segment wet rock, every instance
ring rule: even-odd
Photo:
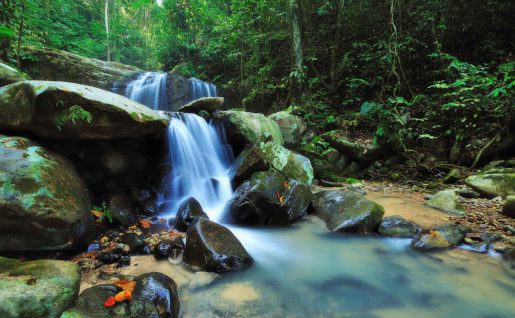
[[[503,206],[502,211],[503,214],[512,218],[515,218],[515,195],[510,195],[508,196],[507,196],[506,200]]]
[[[179,208],[176,217],[175,221],[174,226],[178,231],[186,232],[191,223],[200,218],[209,219],[208,215],[203,211],[202,207],[198,201],[193,198],[188,198]]]
[[[88,242],[94,236],[95,228],[94,219],[90,211],[92,205],[85,185],[73,166],[62,156],[38,145],[27,138],[19,137],[9,137],[0,135],[0,251],[49,251],[70,250]]]
[[[414,249],[421,250],[433,250],[451,248],[456,246],[461,243],[464,239],[466,234],[469,230],[468,228],[462,225],[456,224],[445,224],[436,227],[429,232],[420,235],[414,238],[411,244]]]
[[[112,213],[113,220],[119,223],[124,226],[129,226],[134,225],[137,221],[138,210],[136,206],[136,202],[129,196],[117,195],[111,195],[107,202],[107,206],[108,210]]]
[[[286,145],[289,146],[296,146],[300,145],[307,132],[307,126],[305,122],[301,117],[294,115],[287,111],[282,111],[273,114],[267,117],[275,121],[278,125]]]
[[[179,111],[182,112],[196,113],[200,111],[206,111],[211,113],[219,109],[223,106],[224,102],[224,97],[204,97],[195,100],[179,108]]]
[[[515,195],[515,173],[491,173],[493,174],[488,174],[474,175],[469,177],[464,181],[467,185],[477,191],[484,196],[488,198],[493,198],[499,196],[505,198],[509,195]]]
[[[157,201],[150,200],[142,204],[140,204],[142,211],[145,215],[150,216],[155,215],[158,211],[158,205]]]
[[[445,177],[442,178],[442,182],[450,184],[455,183],[460,180],[461,176],[461,170],[457,168],[453,168]]]
[[[330,231],[337,232],[347,232],[368,233],[376,231],[381,223],[384,212],[384,208],[380,205],[367,199],[363,196],[357,193],[351,191],[333,190],[324,190],[315,194],[313,202],[314,210],[314,214],[323,220]]]
[[[104,303],[109,297],[114,296],[123,290],[119,287],[114,285],[104,284],[91,287],[83,291],[79,296],[76,302],[75,308],[84,313],[101,317],[112,317],[112,308],[104,306]]]
[[[22,81],[26,80],[25,76],[23,75],[15,69],[5,64],[1,63],[0,64],[0,86],[3,86]]]
[[[176,238],[172,240],[164,240],[157,244],[154,248],[154,257],[159,260],[162,259],[166,259],[170,257],[176,259],[179,255],[183,253],[185,246],[184,242],[182,238]]]
[[[222,120],[226,128],[231,143],[236,143],[242,145],[247,145],[255,143],[262,137],[266,137],[270,136],[276,142],[281,145],[285,143],[279,128],[276,122],[264,116],[263,114],[239,111],[221,111],[214,114],[214,118]]]
[[[145,242],[143,237],[134,233],[127,233],[122,236],[121,241],[125,244],[129,246],[131,255],[132,254],[147,254],[148,248],[147,244]]]
[[[228,205],[232,218],[239,223],[251,225],[287,225],[295,222],[307,215],[307,211],[312,199],[312,194],[309,188],[303,184],[295,180],[286,178],[276,171],[272,170],[268,172],[257,172],[253,174],[250,180],[245,182],[238,187],[233,198]]]
[[[123,254],[118,253],[108,252],[101,252],[103,253],[99,253],[96,257],[96,259],[104,264],[112,264],[116,263],[121,259],[122,255]]]
[[[200,218],[194,225],[192,225],[188,230],[185,252],[184,253],[184,262],[188,264],[199,268],[204,271],[213,272],[239,271],[248,268],[253,262],[252,258],[239,241],[230,230],[223,226],[208,220]]]
[[[153,135],[162,135],[168,127],[168,121],[149,108],[120,95],[92,87],[73,83],[42,81],[23,81],[0,88],[0,128],[17,131],[30,132],[40,137],[53,139],[91,140],[125,138],[138,138]],[[73,115],[77,117],[78,113],[83,119],[73,121],[66,119]],[[48,107],[48,105],[59,105],[59,107]]]
[[[79,292],[80,280],[80,270],[78,266],[71,262],[52,260],[22,261],[0,257],[0,317],[59,318],[66,308],[72,305]]]
[[[481,195],[477,192],[472,190],[466,189],[459,189],[455,192],[460,196],[464,198],[470,198],[472,199],[481,197],[479,196]]]
[[[378,232],[383,235],[387,236],[396,237],[413,237],[419,233],[420,233],[420,228],[414,223],[400,216],[391,216],[383,219],[379,227]]]
[[[426,204],[431,207],[438,209],[449,214],[456,215],[464,215],[466,212],[462,206],[459,202],[455,191],[453,190],[444,190],[446,191],[441,191],[432,196],[430,200]]]
[[[158,318],[162,317],[173,318],[178,318],[180,310],[180,301],[178,296],[176,283],[169,277],[161,273],[154,272],[141,275],[136,278],[136,286],[132,295],[132,300],[130,304],[130,309],[131,317],[153,317]]]
[[[131,259],[129,255],[122,255],[119,260],[118,259],[117,266],[118,268],[123,267],[129,266],[131,262]]]

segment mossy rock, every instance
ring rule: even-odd
[[[30,132],[41,137],[53,139],[63,139],[86,140],[125,138],[137,138],[152,135],[160,135],[166,132],[169,121],[147,107],[124,97],[120,95],[85,85],[63,82],[37,81],[23,81],[0,88],[0,128],[17,131]]]
[[[54,260],[50,260],[22,261],[0,257],[0,317],[5,318],[23,317],[38,318],[55,318],[60,317],[65,310],[72,305],[79,291],[80,283],[80,270],[77,264],[70,262]]]
[[[515,173],[491,173],[487,174],[483,174],[470,176],[464,181],[467,185],[477,191],[484,196],[488,198],[493,198],[499,196],[505,198],[510,195],[515,195]]]
[[[406,219],[401,216],[390,216],[383,219],[379,227],[378,232],[384,236],[405,238],[406,237],[413,237],[421,231],[419,227],[414,223]]]
[[[79,245],[93,236],[95,227],[93,217],[90,212],[92,206],[84,183],[72,165],[62,156],[42,147],[26,138],[20,137],[9,137],[0,135],[0,251],[47,251],[70,250]]]
[[[220,111],[214,114],[214,118],[221,120],[224,124],[229,138],[232,144],[236,143],[243,146],[255,143],[262,137],[268,137],[272,139],[280,145],[284,145],[284,140],[279,127],[276,122],[259,113],[255,113],[240,111]]]
[[[219,109],[223,106],[224,102],[224,97],[204,97],[195,100],[179,108],[179,111],[182,112],[197,113],[201,111],[207,111],[209,114]]]
[[[7,85],[21,81],[23,81],[27,79],[25,75],[21,74],[20,72],[13,68],[5,64],[1,63],[0,64],[0,86],[4,86]]]
[[[431,199],[426,203],[429,206],[440,210],[448,214],[461,216],[466,214],[465,210],[458,200],[458,196],[454,190],[444,190],[446,191],[441,191],[433,195]]]
[[[307,130],[307,126],[305,122],[301,117],[294,115],[287,111],[282,111],[273,114],[267,117],[275,121],[278,125],[286,145],[291,146],[299,146],[302,142],[306,134]]]
[[[322,138],[326,141],[333,147],[342,153],[350,157],[355,161],[360,162],[371,162],[375,159],[382,154],[382,150],[379,146],[365,145],[361,144],[352,142],[339,135],[339,131],[330,131],[323,134]]]

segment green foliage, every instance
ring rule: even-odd
[[[112,211],[109,210],[105,202],[106,201],[103,201],[100,207],[96,206],[93,207],[93,210],[98,211],[102,213],[101,220],[102,221],[103,221],[105,217],[109,222],[109,223],[113,223],[113,215]]]
[[[70,122],[75,125],[77,121],[84,121],[91,124],[92,118],[91,113],[87,111],[78,105],[72,105],[67,111],[60,114],[55,118],[55,124],[58,130],[62,130],[66,123]],[[61,107],[63,106],[58,106]]]

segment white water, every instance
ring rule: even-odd
[[[217,95],[217,89],[215,85],[199,80],[195,78],[191,78],[190,80],[192,95],[192,100],[193,100],[204,97],[216,97]]]
[[[230,168],[233,157],[231,147],[226,144],[222,129],[218,130],[214,125],[210,125],[202,118],[194,114],[180,113],[173,113],[168,133],[169,151],[171,166],[171,173],[164,179],[165,189],[162,195],[161,202],[167,204],[167,214],[173,216],[182,202],[191,197],[195,198],[201,205],[211,219],[217,221],[221,219],[226,204],[232,196],[232,189],[230,177]]]
[[[163,109],[167,96],[166,88],[167,88],[167,73],[147,72],[139,75],[139,76],[136,80],[128,83],[125,96],[131,99],[147,106],[155,110]]]

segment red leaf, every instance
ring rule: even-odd
[[[116,301],[114,296],[109,297],[104,303],[104,306],[107,307],[111,307],[115,305]]]

